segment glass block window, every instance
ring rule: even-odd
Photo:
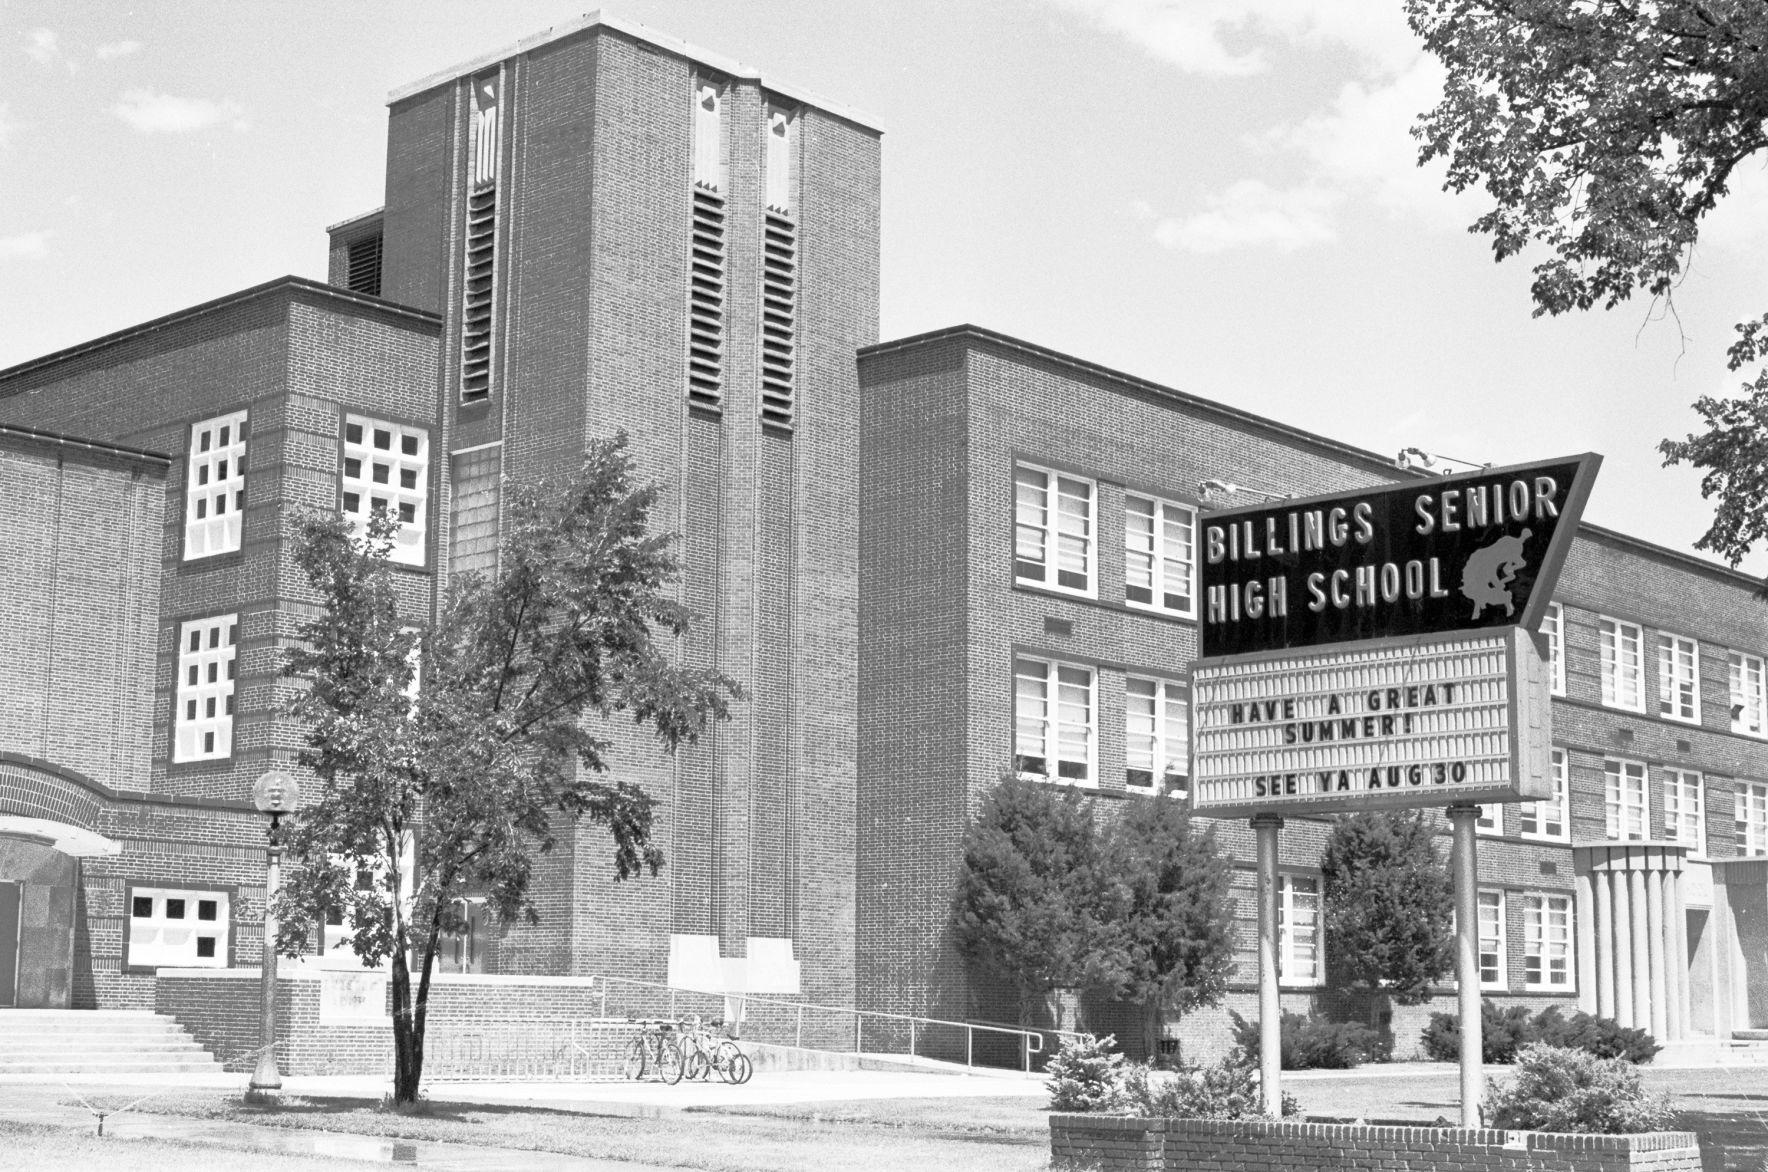
[[[1021,582],[1092,596],[1095,590],[1094,574],[1095,486],[1091,481],[1021,464],[1015,468],[1015,579]]]
[[[1732,731],[1756,737],[1768,736],[1768,687],[1765,683],[1763,660],[1759,657],[1732,651],[1728,656],[1731,727]]]
[[[1520,803],[1517,809],[1519,835],[1523,837],[1559,841],[1569,840],[1569,771],[1567,754],[1564,749],[1554,748],[1552,752],[1552,777],[1554,792],[1551,799]]]
[[[1547,607],[1541,627],[1547,638],[1552,692],[1556,695],[1566,695],[1566,687],[1564,648],[1564,614],[1562,605],[1554,601]]]
[[[1570,896],[1536,894],[1523,897],[1524,928],[1525,932],[1524,961],[1525,984],[1532,989],[1570,990],[1573,986],[1571,963],[1572,910]]]
[[[1610,759],[1605,762],[1605,833],[1608,840],[1640,840],[1646,837],[1646,805],[1645,766],[1640,762]]]
[[[1479,891],[1477,895],[1479,980],[1482,988],[1504,990],[1508,986],[1505,955],[1505,917],[1503,893],[1498,891]]]
[[[1015,660],[1016,769],[1021,776],[1086,786],[1095,785],[1096,738],[1095,673],[1088,667],[1021,657]]]
[[[1183,617],[1196,617],[1195,511],[1188,506],[1129,494],[1125,508],[1126,600],[1130,605],[1153,608]]]
[[[1768,855],[1768,784],[1749,782],[1739,782],[1736,789],[1734,809],[1736,844],[1738,852],[1745,855]]]
[[[179,632],[173,747],[173,762],[185,762],[230,757],[235,700],[237,616],[231,614],[180,623]]]
[[[366,520],[379,507],[397,517],[401,524],[390,557],[395,563],[425,565],[428,516],[427,500],[429,456],[427,430],[350,415],[345,420],[342,480],[342,511],[359,536],[366,532]]]
[[[1323,983],[1324,975],[1320,942],[1322,937],[1320,883],[1319,877],[1279,874],[1278,910],[1278,965],[1280,982],[1292,985],[1317,985]]]
[[[1693,854],[1706,854],[1703,778],[1699,772],[1677,769],[1665,769],[1663,773],[1664,783],[1664,800],[1665,838],[1686,844]]]
[[[1700,723],[1698,645],[1695,640],[1660,632],[1658,639],[1659,716],[1691,723]]]
[[[230,895],[219,891],[166,889],[134,887],[130,890],[127,959],[128,967],[174,967],[223,968],[228,966],[230,927]]]
[[[1188,702],[1184,686],[1178,682],[1132,677],[1126,681],[1126,788],[1146,792],[1162,792],[1181,796],[1187,789],[1189,732]]]
[[[184,560],[192,560],[241,549],[242,517],[245,497],[246,411],[239,411],[192,425],[187,471]]]
[[[1644,712],[1643,633],[1638,625],[1601,617],[1599,624],[1602,678],[1602,703],[1607,706]]]

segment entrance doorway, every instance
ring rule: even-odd
[[[0,1007],[31,1008],[68,1008],[71,1004],[78,875],[78,861],[45,841],[31,837],[0,835]]]
[[[20,949],[19,933],[21,920],[22,884],[0,881],[0,1007],[15,1007],[17,1003],[17,985]]]

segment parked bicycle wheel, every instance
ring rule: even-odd
[[[684,1059],[684,1068],[683,1077],[690,1080],[704,1080],[710,1078],[711,1064],[703,1050],[696,1046],[690,1048]]]
[[[657,1075],[661,1081],[671,1084],[678,1084],[683,1077],[685,1065],[681,1050],[673,1038],[664,1038],[660,1042],[656,1056],[657,1062]]]
[[[626,1079],[635,1080],[643,1079],[647,1066],[647,1047],[645,1039],[642,1035],[633,1040],[626,1052],[623,1068]]]
[[[732,1057],[729,1073],[729,1078],[732,1083],[740,1085],[749,1081],[753,1074],[753,1064],[750,1058],[745,1054],[738,1052]]]
[[[733,1040],[724,1040],[719,1045],[715,1055],[713,1064],[724,1081],[734,1084],[740,1084],[747,1081],[752,1074],[752,1064]]]

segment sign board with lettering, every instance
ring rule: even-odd
[[[1203,619],[1200,647],[1204,658],[1444,632],[1539,626],[1600,464],[1600,455],[1586,455],[1390,485],[1365,490],[1206,513],[1200,518]]]
[[[1268,652],[1197,664],[1192,677],[1192,808],[1210,816],[1355,812],[1375,808],[1525,800],[1551,797],[1550,673],[1542,649],[1531,634],[1514,626],[1499,630],[1410,637],[1317,650]]]

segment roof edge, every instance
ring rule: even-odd
[[[146,321],[0,370],[0,383],[67,361],[182,322],[283,292],[318,296],[426,325],[440,326],[442,318],[438,315],[303,277],[287,275]]]
[[[958,339],[970,339],[1054,363],[1131,388],[1180,401],[1188,407],[1364,463],[1390,474],[1400,472],[1387,457],[1237,408],[1188,393],[976,325],[966,323],[903,338],[886,341],[859,348],[857,355],[860,359]],[[1709,559],[1589,522],[1580,520],[1578,535],[1625,545],[1637,551],[1679,563],[1683,567],[1758,590],[1763,588],[1763,579]],[[1412,469],[1408,474],[1417,479],[1431,479],[1428,475]]]
[[[0,435],[18,436],[33,440],[64,446],[77,447],[99,453],[167,466],[171,464],[173,457],[164,453],[59,433],[40,430],[0,421]]]
[[[329,236],[342,230],[350,228],[375,218],[383,218],[386,206],[382,205],[368,211],[363,212],[327,226],[324,230]]]
[[[852,107],[824,99],[793,84],[765,80],[757,68],[599,9],[519,39],[505,47],[485,52],[390,90],[386,104],[391,106],[508,59],[597,27],[617,32],[737,78],[755,82],[772,92],[841,118],[881,135],[884,131],[876,119]]]

